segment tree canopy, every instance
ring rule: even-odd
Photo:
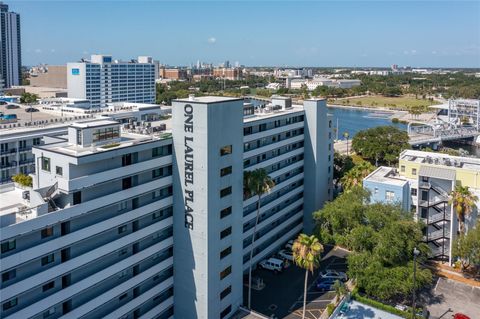
[[[335,200],[326,204],[322,210],[313,213],[317,224],[317,233],[322,243],[336,244],[347,248],[353,252],[347,257],[349,275],[356,280],[360,291],[372,297],[386,301],[403,300],[410,294],[413,288],[413,250],[416,246],[421,252],[420,261],[426,260],[429,250],[428,246],[422,242],[422,225],[414,221],[411,214],[403,211],[399,205],[376,203],[369,203],[369,193],[360,187],[354,187],[348,192],[343,193]],[[431,282],[431,274],[429,270],[420,268],[417,272],[417,288],[427,285]]]
[[[352,141],[352,147],[356,153],[378,165],[380,163],[386,162],[390,165],[396,162],[401,151],[409,147],[408,143],[409,139],[407,132],[401,130],[393,126],[379,126],[357,132]]]

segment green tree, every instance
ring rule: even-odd
[[[17,183],[23,186],[30,187],[32,187],[32,177],[28,175],[21,173],[12,176],[12,180]]]
[[[20,102],[26,104],[35,103],[38,99],[39,98],[38,95],[31,93],[26,92],[22,94],[20,98]]]
[[[449,204],[453,205],[456,213],[459,224],[459,229],[460,233],[465,234],[465,217],[471,214],[471,213],[476,206],[476,202],[479,200],[477,196],[472,193],[467,186],[456,185],[454,189],[450,194]]]
[[[249,274],[248,297],[248,309],[251,309],[251,291],[252,269],[252,262],[254,247],[256,232],[260,214],[261,203],[261,199],[262,195],[269,192],[275,185],[272,179],[270,178],[265,169],[262,168],[251,171],[244,172],[244,197],[248,198],[253,196],[257,196],[256,209],[257,207],[256,214],[255,223],[252,234],[251,239],[251,246],[249,260]]]
[[[480,221],[478,221],[476,227],[470,230],[465,234],[461,233],[456,239],[453,244],[453,250],[452,255],[460,261],[462,271],[468,270],[471,266],[475,266],[477,274],[480,274]]]
[[[390,165],[398,160],[399,153],[410,146],[408,145],[409,138],[407,132],[403,131],[393,126],[379,126],[376,127],[360,131],[354,137],[352,141],[352,147],[356,153],[369,160],[374,161],[376,166],[378,166],[379,162],[386,162]]]
[[[347,293],[347,289],[344,283],[338,280],[337,279],[334,283],[333,287],[335,292],[336,301],[339,302],[342,297]]]
[[[376,169],[375,167],[367,161],[363,161],[355,166],[347,172],[344,175],[341,179],[342,187],[343,185],[344,190],[349,190],[357,186],[361,186],[363,179]]]
[[[347,172],[355,166],[351,157],[346,155],[341,155],[340,153],[336,152],[334,154],[334,163],[333,168],[334,170],[333,175],[333,179],[338,183],[340,180],[345,174]]]
[[[304,269],[305,269],[304,292],[302,319],[305,318],[306,304],[307,289],[308,281],[308,273],[309,271],[313,273],[314,270],[319,267],[320,259],[320,255],[323,250],[323,247],[318,240],[314,235],[309,236],[305,234],[300,234],[298,238],[294,241],[292,249],[294,261],[296,265]]]

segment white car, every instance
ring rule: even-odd
[[[295,240],[289,240],[285,246],[285,249],[292,250],[293,245],[294,241]]]
[[[270,270],[276,273],[282,271],[284,267],[284,263],[282,260],[275,258],[269,258],[264,260],[259,263],[259,267],[263,269]]]
[[[293,259],[293,252],[290,250],[280,250],[278,254],[281,257],[286,259],[290,261],[293,261],[294,257]]]
[[[328,269],[320,273],[320,278],[323,279],[329,279],[340,280],[344,282],[348,280],[348,276],[343,272],[338,272],[334,270],[330,270]]]

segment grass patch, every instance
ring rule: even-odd
[[[378,96],[373,96],[354,98],[348,98],[336,100],[330,103],[341,105],[355,106],[380,107],[390,108],[402,110],[407,110],[413,107],[422,107],[426,112],[428,106],[440,104],[439,102],[426,99],[416,98],[413,96],[406,95],[397,97],[388,97],[377,95]]]

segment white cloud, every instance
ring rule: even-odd
[[[52,48],[50,51],[51,53],[55,53],[56,51],[57,50]]]
[[[434,49],[431,53],[434,55],[438,54],[437,53],[436,49],[435,51]]]
[[[34,52],[38,54],[42,53],[42,49],[37,48],[37,49],[34,50]]]
[[[215,37],[211,37],[207,39],[208,43],[212,44],[216,43],[217,39]]]

